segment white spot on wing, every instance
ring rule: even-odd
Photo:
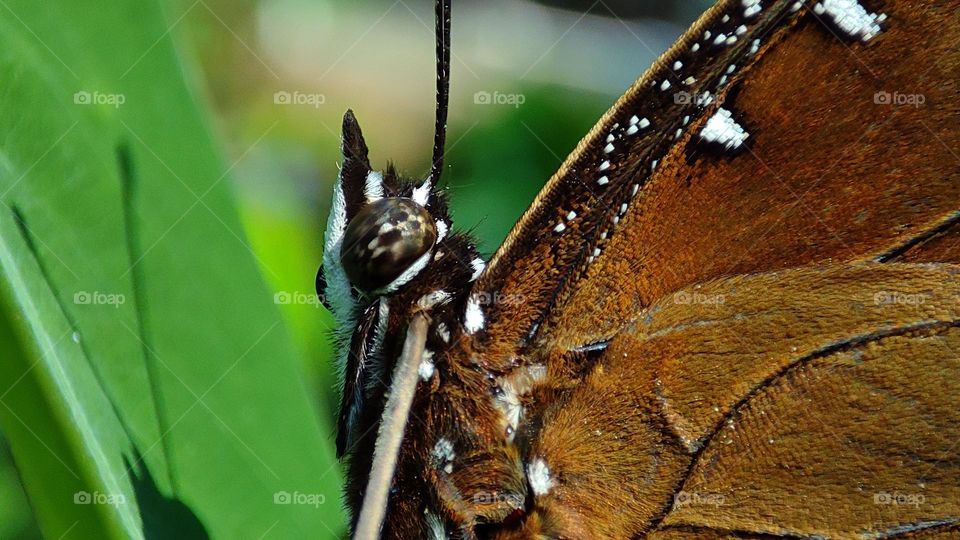
[[[742,0],[742,4],[745,9],[744,13],[744,17],[749,18],[754,16],[763,10],[760,4],[760,0]]]
[[[534,495],[539,496],[547,495],[554,486],[554,480],[551,476],[550,470],[545,461],[541,458],[536,458],[527,465],[527,477]]]
[[[814,5],[813,11],[818,15],[828,15],[840,29],[852,37],[867,41],[880,33],[882,29],[877,22],[884,20],[880,14],[870,13],[856,0],[822,0]]]
[[[479,299],[476,295],[472,295],[468,298],[464,316],[464,326],[468,334],[473,334],[482,329],[485,324],[485,317],[480,304]]]
[[[701,139],[707,142],[717,143],[729,150],[739,148],[750,135],[742,127],[733,120],[732,113],[728,110],[720,107],[715,114],[710,118],[700,133]]]

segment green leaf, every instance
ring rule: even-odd
[[[242,229],[229,193],[229,168],[218,156],[170,39],[181,12],[165,17],[156,2],[140,0],[35,2],[18,0],[0,3],[0,80],[4,81],[0,106],[0,340],[5,352],[0,372],[0,419],[42,531],[50,538],[202,537],[229,538],[336,536],[344,527],[339,498],[340,470],[330,453],[330,427],[319,420],[301,381],[295,352]],[[111,504],[82,504],[86,493],[92,501]]]

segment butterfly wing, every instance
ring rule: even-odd
[[[517,528],[499,532],[504,537],[627,538],[644,532],[673,537],[780,535],[803,537],[938,533],[955,524],[960,508],[951,502],[919,509],[873,503],[895,491],[955,502],[959,389],[949,385],[957,378],[956,289],[944,286],[956,267],[923,268],[879,263],[958,261],[960,205],[960,48],[960,2],[763,2],[741,0],[718,3],[643,77],[586,137],[528,210],[474,287],[473,293],[512,300],[466,316],[472,356],[503,370],[520,358],[545,362],[550,378],[573,373],[572,390],[533,391],[524,413],[533,427],[522,445],[533,510]],[[877,304],[877,294],[919,294],[935,295],[925,305]]]
[[[673,296],[655,303],[644,318],[616,336],[589,377],[564,402],[548,409],[528,455],[549,469],[549,488],[538,493],[527,530],[504,533],[502,537],[625,538],[655,531],[664,538],[767,534],[792,538],[887,537],[929,529],[939,531],[960,524],[960,356],[960,316],[958,266],[873,265],[808,268],[721,279],[676,293],[718,299],[710,305],[674,301]]]
[[[498,342],[514,342],[538,336],[560,348],[570,349],[609,339],[642,307],[680,287],[718,277],[815,263],[894,259],[920,248],[931,235],[956,235],[960,194],[960,47],[960,4],[956,2],[847,2],[879,17],[851,31],[842,18],[854,15],[815,7],[837,3],[757,2],[723,1],[710,11],[626,94],[583,141],[523,217],[474,289],[524,299],[523,304],[489,309],[488,326]],[[936,260],[957,259],[959,252],[946,249]]]
[[[919,463],[944,454],[943,476],[929,478],[929,493],[955,500],[957,452],[944,442],[960,440],[957,387],[923,400],[924,388],[956,379],[960,369],[943,351],[956,346],[957,287],[943,287],[957,268],[897,263],[957,261],[960,189],[960,86],[960,1],[826,0],[819,2],[725,0],[711,10],[605,115],[546,186],[472,287],[460,310],[462,323],[435,356],[440,382],[413,415],[426,420],[403,450],[396,485],[409,486],[416,502],[388,522],[388,532],[402,538],[451,529],[466,539],[480,531],[493,537],[626,538],[645,533],[694,536],[895,534],[898,528],[951,522],[960,512],[954,502],[911,514],[870,506],[854,516],[855,497],[924,482]],[[872,296],[880,292],[918,294],[929,289],[935,297],[921,306],[896,302],[881,311]],[[730,505],[675,506],[675,499],[691,492],[708,501],[730,500]],[[889,427],[924,439],[895,445]],[[831,489],[829,503],[810,505],[817,488]],[[421,493],[430,493],[423,521],[418,523]]]

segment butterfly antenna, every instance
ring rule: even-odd
[[[437,70],[436,111],[435,138],[430,176],[434,186],[438,185],[443,169],[449,97],[450,74],[451,26],[451,0],[436,0],[436,48]]]
[[[426,341],[428,325],[427,318],[423,313],[416,313],[410,322],[400,358],[394,370],[388,398],[383,413],[375,446],[372,466],[353,538],[357,540],[375,540],[379,538],[387,507],[389,492],[392,485],[400,448],[403,438],[419,377],[418,369],[422,359]]]

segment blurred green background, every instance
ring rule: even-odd
[[[158,40],[173,40],[185,66],[187,81],[198,89],[228,167],[249,247],[278,303],[297,347],[303,374],[332,445],[337,396],[328,335],[332,319],[313,299],[313,286],[333,183],[337,175],[340,120],[345,109],[353,108],[365,133],[374,166],[382,169],[390,160],[409,176],[422,177],[428,169],[433,133],[433,3],[428,1],[261,0],[167,0],[164,6],[169,28]],[[452,194],[455,226],[475,232],[483,252],[491,254],[546,180],[596,120],[705,7],[707,1],[474,1],[454,1],[452,86],[445,180]],[[0,446],[0,539],[40,537],[6,444]],[[322,511],[330,513],[331,532],[341,533],[344,518],[338,505],[327,503]]]

